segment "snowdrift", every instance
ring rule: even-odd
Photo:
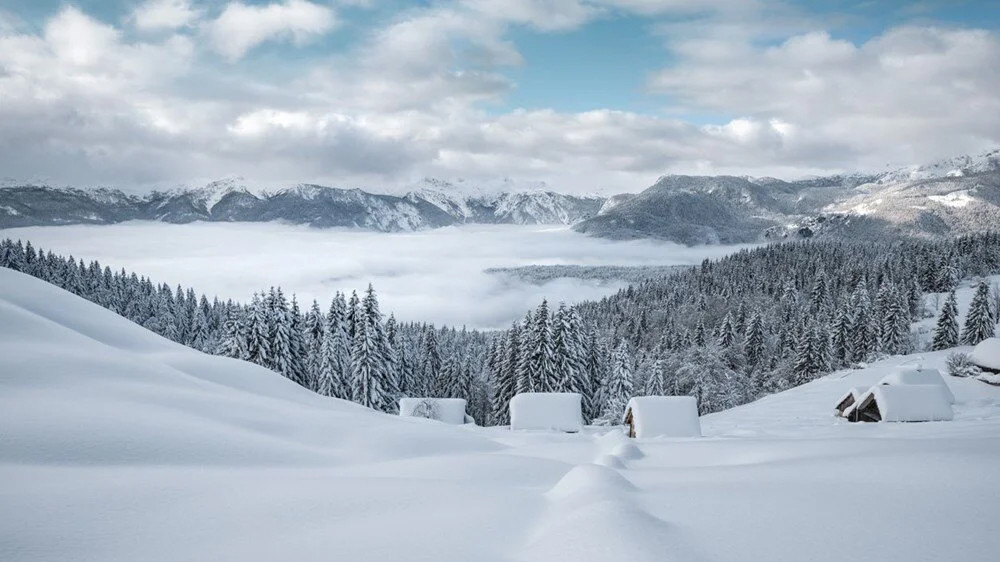
[[[245,362],[204,354],[167,340],[103,308],[46,283],[14,271],[0,268],[0,427],[5,430],[0,462],[73,464],[324,465],[472,450],[496,450],[498,444],[456,428],[436,427],[378,413],[345,401],[318,396],[269,370]]]

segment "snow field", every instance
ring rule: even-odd
[[[375,413],[342,401],[316,396],[267,370],[243,362],[208,356],[162,339],[97,306],[20,273],[0,271],[0,560],[15,562],[62,560],[106,562],[403,560],[508,562],[549,560],[620,561],[673,560],[723,562],[752,560],[840,562],[848,551],[881,561],[952,560],[992,562],[1000,548],[1000,535],[990,531],[1000,516],[995,483],[1000,457],[1000,389],[978,381],[944,377],[955,398],[953,422],[853,424],[833,416],[834,401],[852,387],[872,385],[893,371],[916,363],[942,371],[948,351],[890,358],[856,371],[843,371],[750,404],[701,418],[703,438],[628,439],[620,428],[587,428],[577,434],[450,425]]]

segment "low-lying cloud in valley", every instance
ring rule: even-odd
[[[335,291],[363,290],[371,281],[379,294],[384,313],[393,312],[401,320],[485,328],[503,327],[543,300],[573,302],[600,297],[627,285],[623,283],[560,278],[537,286],[507,275],[488,275],[483,269],[534,264],[634,265],[667,264],[695,264],[707,257],[717,257],[734,251],[732,246],[692,247],[648,240],[616,242],[588,237],[563,227],[470,225],[412,233],[387,234],[353,230],[324,230],[273,223],[196,223],[184,225],[139,222],[108,226],[35,227],[0,230],[0,236],[23,239],[58,254],[74,256],[149,276],[154,281],[193,287],[197,292],[245,301],[256,291],[280,284],[289,293],[296,293],[303,308],[315,297],[325,309]]]

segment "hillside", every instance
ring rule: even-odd
[[[0,504],[0,559],[13,561],[58,560],[312,560],[351,559],[660,561],[843,560],[845,547],[880,561],[947,560],[989,561],[1000,548],[1000,537],[984,531],[1000,514],[992,489],[1000,452],[1000,390],[971,380],[948,380],[957,400],[955,421],[920,424],[848,424],[829,415],[834,400],[848,387],[870,382],[911,357],[896,357],[855,372],[840,372],[763,400],[703,418],[704,439],[641,440],[628,445],[621,433],[593,428],[583,434],[513,433],[503,428],[456,427],[372,413],[358,406],[312,394],[270,371],[239,361],[205,355],[167,341],[99,307],[31,277],[0,268],[0,428],[0,480],[5,483]],[[940,366],[944,352],[920,357],[926,366]]]

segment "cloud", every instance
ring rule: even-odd
[[[189,0],[148,0],[136,7],[131,16],[131,20],[138,29],[146,31],[173,30],[189,26],[199,19],[201,11],[192,7]]]
[[[228,3],[214,19],[203,14],[181,26],[136,35],[67,6],[52,16],[39,33],[26,26],[0,25],[0,168],[8,176],[79,185],[99,183],[139,188],[202,181],[235,173],[272,186],[307,182],[398,190],[425,176],[487,180],[510,177],[570,192],[638,191],[664,173],[732,173],[788,177],[922,162],[1000,144],[1000,76],[998,35],[992,31],[921,26],[894,27],[864,42],[849,41],[816,29],[816,22],[780,4],[726,0],[698,3],[648,0],[483,2],[459,0],[405,10],[363,32],[347,49],[328,54],[282,57],[280,67],[261,68],[241,56],[265,42],[313,39],[336,24],[332,9],[300,0],[264,5]],[[494,104],[517,86],[510,70],[528,64],[511,38],[511,26],[563,31],[618,11],[657,15],[656,36],[665,48],[664,66],[649,77],[648,88],[663,101],[663,112],[652,114],[605,108],[573,113],[551,109],[499,111]],[[219,71],[215,49],[232,62]],[[690,114],[710,117],[692,123]]]
[[[1000,64],[1000,39],[990,31],[925,27],[899,27],[859,44],[833,37],[825,32],[810,32],[794,36],[775,46],[761,47],[738,41],[726,45],[725,56],[717,56],[716,51],[695,49],[683,41],[674,47],[684,56],[681,63],[661,70],[651,80],[651,89],[668,95],[686,108],[734,113],[762,123],[779,119],[802,133],[795,142],[813,142],[819,147],[840,144],[851,149],[843,153],[843,166],[859,154],[871,154],[873,158],[860,157],[853,165],[877,166],[887,161],[922,161],[939,157],[945,150],[957,153],[979,150],[991,143],[1000,142]]]
[[[328,7],[302,0],[287,0],[282,3],[273,3],[262,6],[249,5],[238,2],[230,2],[219,16],[209,26],[209,32],[214,50],[231,62],[240,59],[250,50],[265,41],[290,38],[297,43],[302,43],[316,36],[322,35],[331,30],[337,22],[334,11]]]
[[[316,298],[325,306],[336,291],[363,290],[371,281],[378,292],[384,312],[404,321],[423,321],[480,328],[504,328],[546,297],[552,303],[596,299],[625,287],[626,283],[558,279],[539,286],[506,276],[484,274],[485,268],[536,264],[633,265],[699,264],[703,258],[725,256],[735,248],[723,246],[693,247],[648,240],[617,242],[589,237],[564,228],[499,225],[471,225],[411,233],[388,234],[350,230],[325,230],[272,223],[194,223],[182,226],[159,223],[131,223],[108,226],[27,227],[9,233],[49,250],[98,260],[114,269],[123,267],[158,281],[191,286],[207,294],[246,302],[254,292],[276,284],[297,295],[301,306]]]

